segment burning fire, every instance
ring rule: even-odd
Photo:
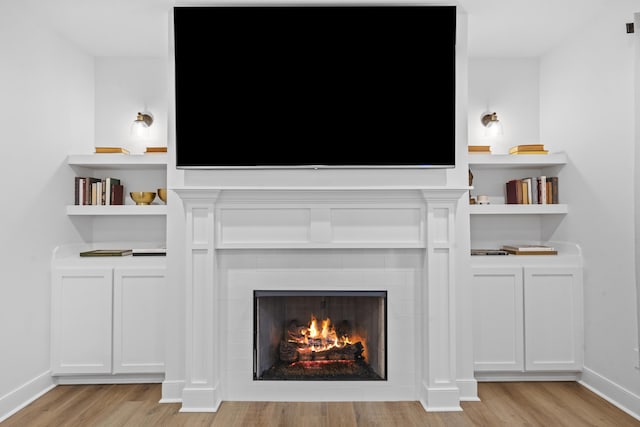
[[[297,344],[299,353],[318,352],[343,348],[355,342],[359,342],[363,345],[364,349],[361,356],[366,357],[366,339],[356,335],[351,336],[345,335],[339,337],[329,317],[320,321],[312,314],[308,327],[302,327],[294,333],[289,331],[288,342]]]

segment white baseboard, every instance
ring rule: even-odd
[[[584,368],[581,379],[579,383],[636,419],[640,420],[640,397],[630,391],[587,368]]]
[[[182,403],[182,392],[185,386],[185,380],[165,380],[162,384],[162,395],[161,399],[158,403]]]
[[[456,383],[460,391],[460,401],[480,401],[477,390],[477,381],[474,379],[457,379]]]
[[[0,397],[0,422],[5,420],[34,401],[41,396],[55,387],[55,385],[50,371],[46,371],[3,396]]]

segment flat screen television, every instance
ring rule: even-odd
[[[174,6],[176,167],[181,168],[252,168],[337,167],[446,168],[455,166],[455,74],[456,6],[396,5],[334,5],[226,6]]]

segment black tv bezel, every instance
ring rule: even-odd
[[[252,169],[451,169],[456,167],[457,138],[456,77],[457,73],[456,52],[457,25],[456,20],[457,8],[453,5],[442,4],[436,5],[420,4],[309,4],[291,3],[293,4],[247,4],[233,5],[227,4],[188,6],[173,6],[174,13],[180,9],[205,9],[230,7],[235,8],[271,8],[280,7],[291,8],[326,7],[330,8],[349,7],[373,7],[408,8],[413,7],[449,9],[453,14],[453,38],[452,67],[453,71],[452,82],[452,93],[451,110],[452,123],[451,137],[443,149],[442,145],[436,149],[446,153],[445,155],[439,154],[436,162],[364,162],[350,163],[346,162],[324,163],[300,162],[272,162],[239,164],[235,163],[214,163],[208,160],[200,163],[192,161],[193,156],[187,161],[181,161],[180,148],[186,146],[179,141],[178,97],[177,70],[174,76],[175,114],[175,132],[176,168],[185,170],[196,169],[205,170]],[[173,27],[174,47],[176,46],[175,15],[174,16]],[[175,61],[175,49],[173,58]]]

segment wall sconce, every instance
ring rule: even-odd
[[[502,124],[499,120],[496,112],[486,112],[481,116],[481,121],[484,127],[484,135],[487,137],[499,136],[503,135],[503,131]]]
[[[136,118],[131,126],[131,136],[139,138],[145,138],[149,136],[149,128],[153,122],[153,116],[149,113],[144,113],[138,112]]]

